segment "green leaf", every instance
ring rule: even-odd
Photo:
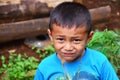
[[[40,54],[42,52],[40,51],[42,50],[38,49],[37,48],[36,53]]]

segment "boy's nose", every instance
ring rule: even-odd
[[[65,50],[70,51],[74,48],[72,46],[71,43],[66,43],[65,46]]]

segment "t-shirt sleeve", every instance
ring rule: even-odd
[[[109,59],[106,59],[103,64],[102,66],[101,73],[101,80],[119,80],[117,75],[114,69],[108,60]]]
[[[39,67],[36,71],[36,73],[34,77],[34,80],[44,80],[43,76],[39,69]]]

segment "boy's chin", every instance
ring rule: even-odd
[[[71,56],[64,56],[66,55],[62,56],[64,55],[61,56],[57,54],[58,58],[60,59],[62,63],[69,62],[73,62],[77,60],[78,58],[79,60],[79,57]]]
[[[79,58],[75,58],[67,57],[65,59],[64,57],[64,62],[73,62],[77,60]]]

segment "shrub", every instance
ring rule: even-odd
[[[38,62],[39,60],[33,57],[28,57],[27,55],[23,55],[19,54],[18,55],[15,53],[10,53],[9,60],[9,62],[8,60],[6,64],[6,60],[4,56],[1,56],[2,64],[2,68],[0,68],[0,74],[4,75],[2,76],[2,80],[33,80],[33,77],[35,73],[35,71],[38,65]]]
[[[120,35],[119,35],[113,31],[108,30],[110,31],[108,31],[106,28],[106,30],[99,32],[101,31],[96,30],[94,35],[93,36],[92,40],[89,42],[87,46],[94,49],[99,51],[106,55],[109,60],[112,64],[116,71],[117,71],[118,68],[120,68]]]

